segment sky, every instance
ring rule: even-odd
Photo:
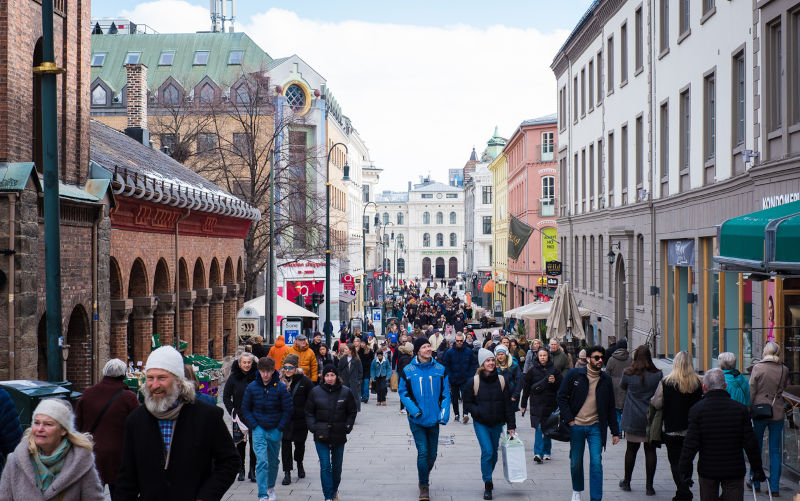
[[[447,183],[448,168],[462,168],[474,146],[480,154],[497,126],[502,137],[510,137],[522,121],[556,112],[555,78],[550,68],[553,58],[592,0],[504,0],[497,2],[470,0],[445,1],[441,0],[301,0],[287,1],[237,0],[235,30],[246,33],[273,58],[297,54],[327,79],[326,83],[368,147],[373,164],[383,170],[378,189],[405,190],[408,181],[417,182],[422,174]],[[92,18],[125,18],[164,33],[204,31],[210,29],[209,0],[92,0]]]

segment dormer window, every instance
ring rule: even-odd
[[[92,55],[92,59],[91,66],[94,67],[102,67],[104,63],[106,57],[106,53],[96,53]]]
[[[162,99],[163,105],[177,105],[179,101],[180,92],[175,85],[170,84],[163,89]]]
[[[96,85],[91,93],[91,106],[106,106],[108,102],[108,93],[105,88],[101,85]]]
[[[200,91],[200,102],[204,104],[212,103],[214,100],[215,94],[214,90],[210,84],[204,84]]]
[[[230,65],[238,65],[242,64],[243,54],[244,50],[231,50],[229,54],[229,58],[228,63]]]
[[[161,52],[158,65],[163,66],[171,66],[174,60],[175,52],[174,50],[166,50]]]
[[[193,65],[207,65],[208,60],[209,56],[209,50],[196,50],[194,56]]]
[[[239,104],[246,104],[250,102],[250,98],[249,89],[246,84],[242,84],[235,88],[234,95],[235,102]]]
[[[131,51],[133,52],[127,52],[125,59],[125,64],[138,64],[140,60],[141,52],[135,52]]]

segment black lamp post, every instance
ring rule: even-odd
[[[367,286],[366,263],[366,237],[367,229],[365,224],[364,226],[364,221],[366,208],[370,205],[374,205],[377,213],[378,205],[374,202],[367,202],[364,206],[362,212],[362,276],[364,319],[364,325],[366,325],[367,315]]]
[[[325,298],[325,309],[326,315],[324,329],[326,344],[330,348],[333,327],[330,318],[330,306],[331,302],[330,293],[330,270],[331,266],[330,223],[330,193],[331,189],[330,176],[330,157],[332,152],[335,147],[340,145],[344,147],[346,155],[348,154],[347,144],[337,142],[331,146],[328,152],[326,162],[326,237]],[[344,174],[342,181],[350,181],[349,174],[349,166],[346,162],[343,168]]]

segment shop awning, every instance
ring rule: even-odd
[[[490,280],[484,285],[483,290],[484,293],[494,293],[495,291],[495,280],[491,279],[493,280]]]
[[[800,200],[730,219],[723,223],[719,230],[719,239],[720,255],[713,258],[715,262],[733,270],[750,270],[768,273],[800,272]]]

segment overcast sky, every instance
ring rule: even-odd
[[[376,166],[383,169],[380,189],[405,189],[408,181],[416,181],[420,175],[430,174],[434,179],[447,182],[447,169],[463,167],[474,145],[480,154],[497,125],[501,135],[508,138],[523,120],[556,112],[555,79],[549,65],[561,45],[590,4],[591,0],[504,0],[493,5],[483,0],[415,0],[393,1],[321,0],[281,1],[241,0],[237,2],[235,30],[245,32],[273,58],[297,54],[325,77],[329,87],[365,141]],[[209,0],[92,0],[92,18],[119,17],[147,25],[162,33],[203,31],[210,29]]]

